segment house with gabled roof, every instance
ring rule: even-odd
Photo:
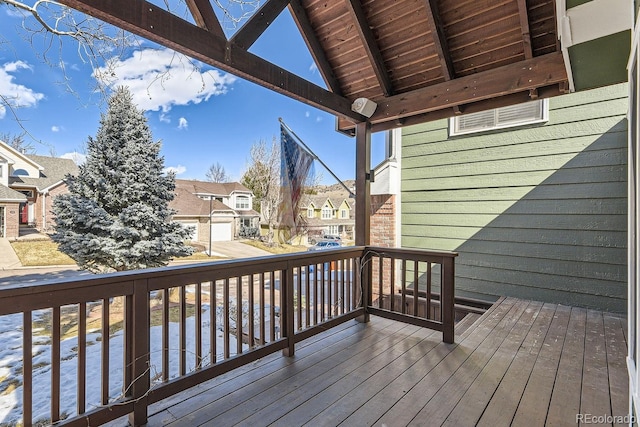
[[[259,213],[252,209],[253,203],[253,193],[247,188],[238,182],[218,183],[194,180],[186,180],[176,179],[175,197],[169,206],[176,211],[173,217],[173,221],[178,222],[191,230],[191,241],[198,242],[219,241],[230,241],[238,238],[243,228],[258,228]]]
[[[306,222],[306,228],[309,241],[316,240],[327,234],[339,236],[344,239],[353,239],[354,215],[354,200],[349,198],[347,192],[331,192],[314,195],[308,195],[303,198],[300,206],[301,216]]]
[[[63,178],[68,174],[76,174],[78,170],[77,166],[72,160],[67,159],[27,154],[20,152],[0,140],[0,237],[17,238],[21,226],[30,226],[42,231],[50,230],[53,225],[54,217],[51,211],[54,196],[68,192]]]

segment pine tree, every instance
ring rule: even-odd
[[[102,116],[96,138],[88,138],[86,163],[80,166],[78,176],[67,176],[65,180],[70,192],[54,199],[53,210],[56,216],[56,233],[51,237],[59,244],[60,250],[75,260],[81,268],[96,272],[105,271],[120,271],[166,265],[171,258],[190,254],[193,250],[184,243],[190,233],[179,224],[169,221],[174,212],[167,205],[174,198],[175,178],[173,174],[163,172],[164,159],[160,155],[160,142],[154,142],[145,117],[133,104],[131,95],[127,88],[119,88],[109,100],[107,113]]]

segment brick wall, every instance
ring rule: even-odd
[[[396,195],[371,195],[371,202],[370,237],[371,246],[397,247],[396,236],[395,200]]]
[[[6,238],[14,239],[18,237],[19,233],[19,203],[5,203],[1,205],[5,208],[5,216]]]

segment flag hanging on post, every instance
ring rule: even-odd
[[[297,229],[297,214],[301,198],[304,190],[304,186],[313,163],[314,157],[297,143],[281,123],[281,202],[279,207],[278,218],[281,227],[285,227],[293,231]]]

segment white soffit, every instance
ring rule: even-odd
[[[563,35],[563,48],[597,39],[603,37],[623,31],[631,29],[633,25],[633,10],[632,1],[628,0],[594,0],[566,10],[563,20],[562,37]]]

